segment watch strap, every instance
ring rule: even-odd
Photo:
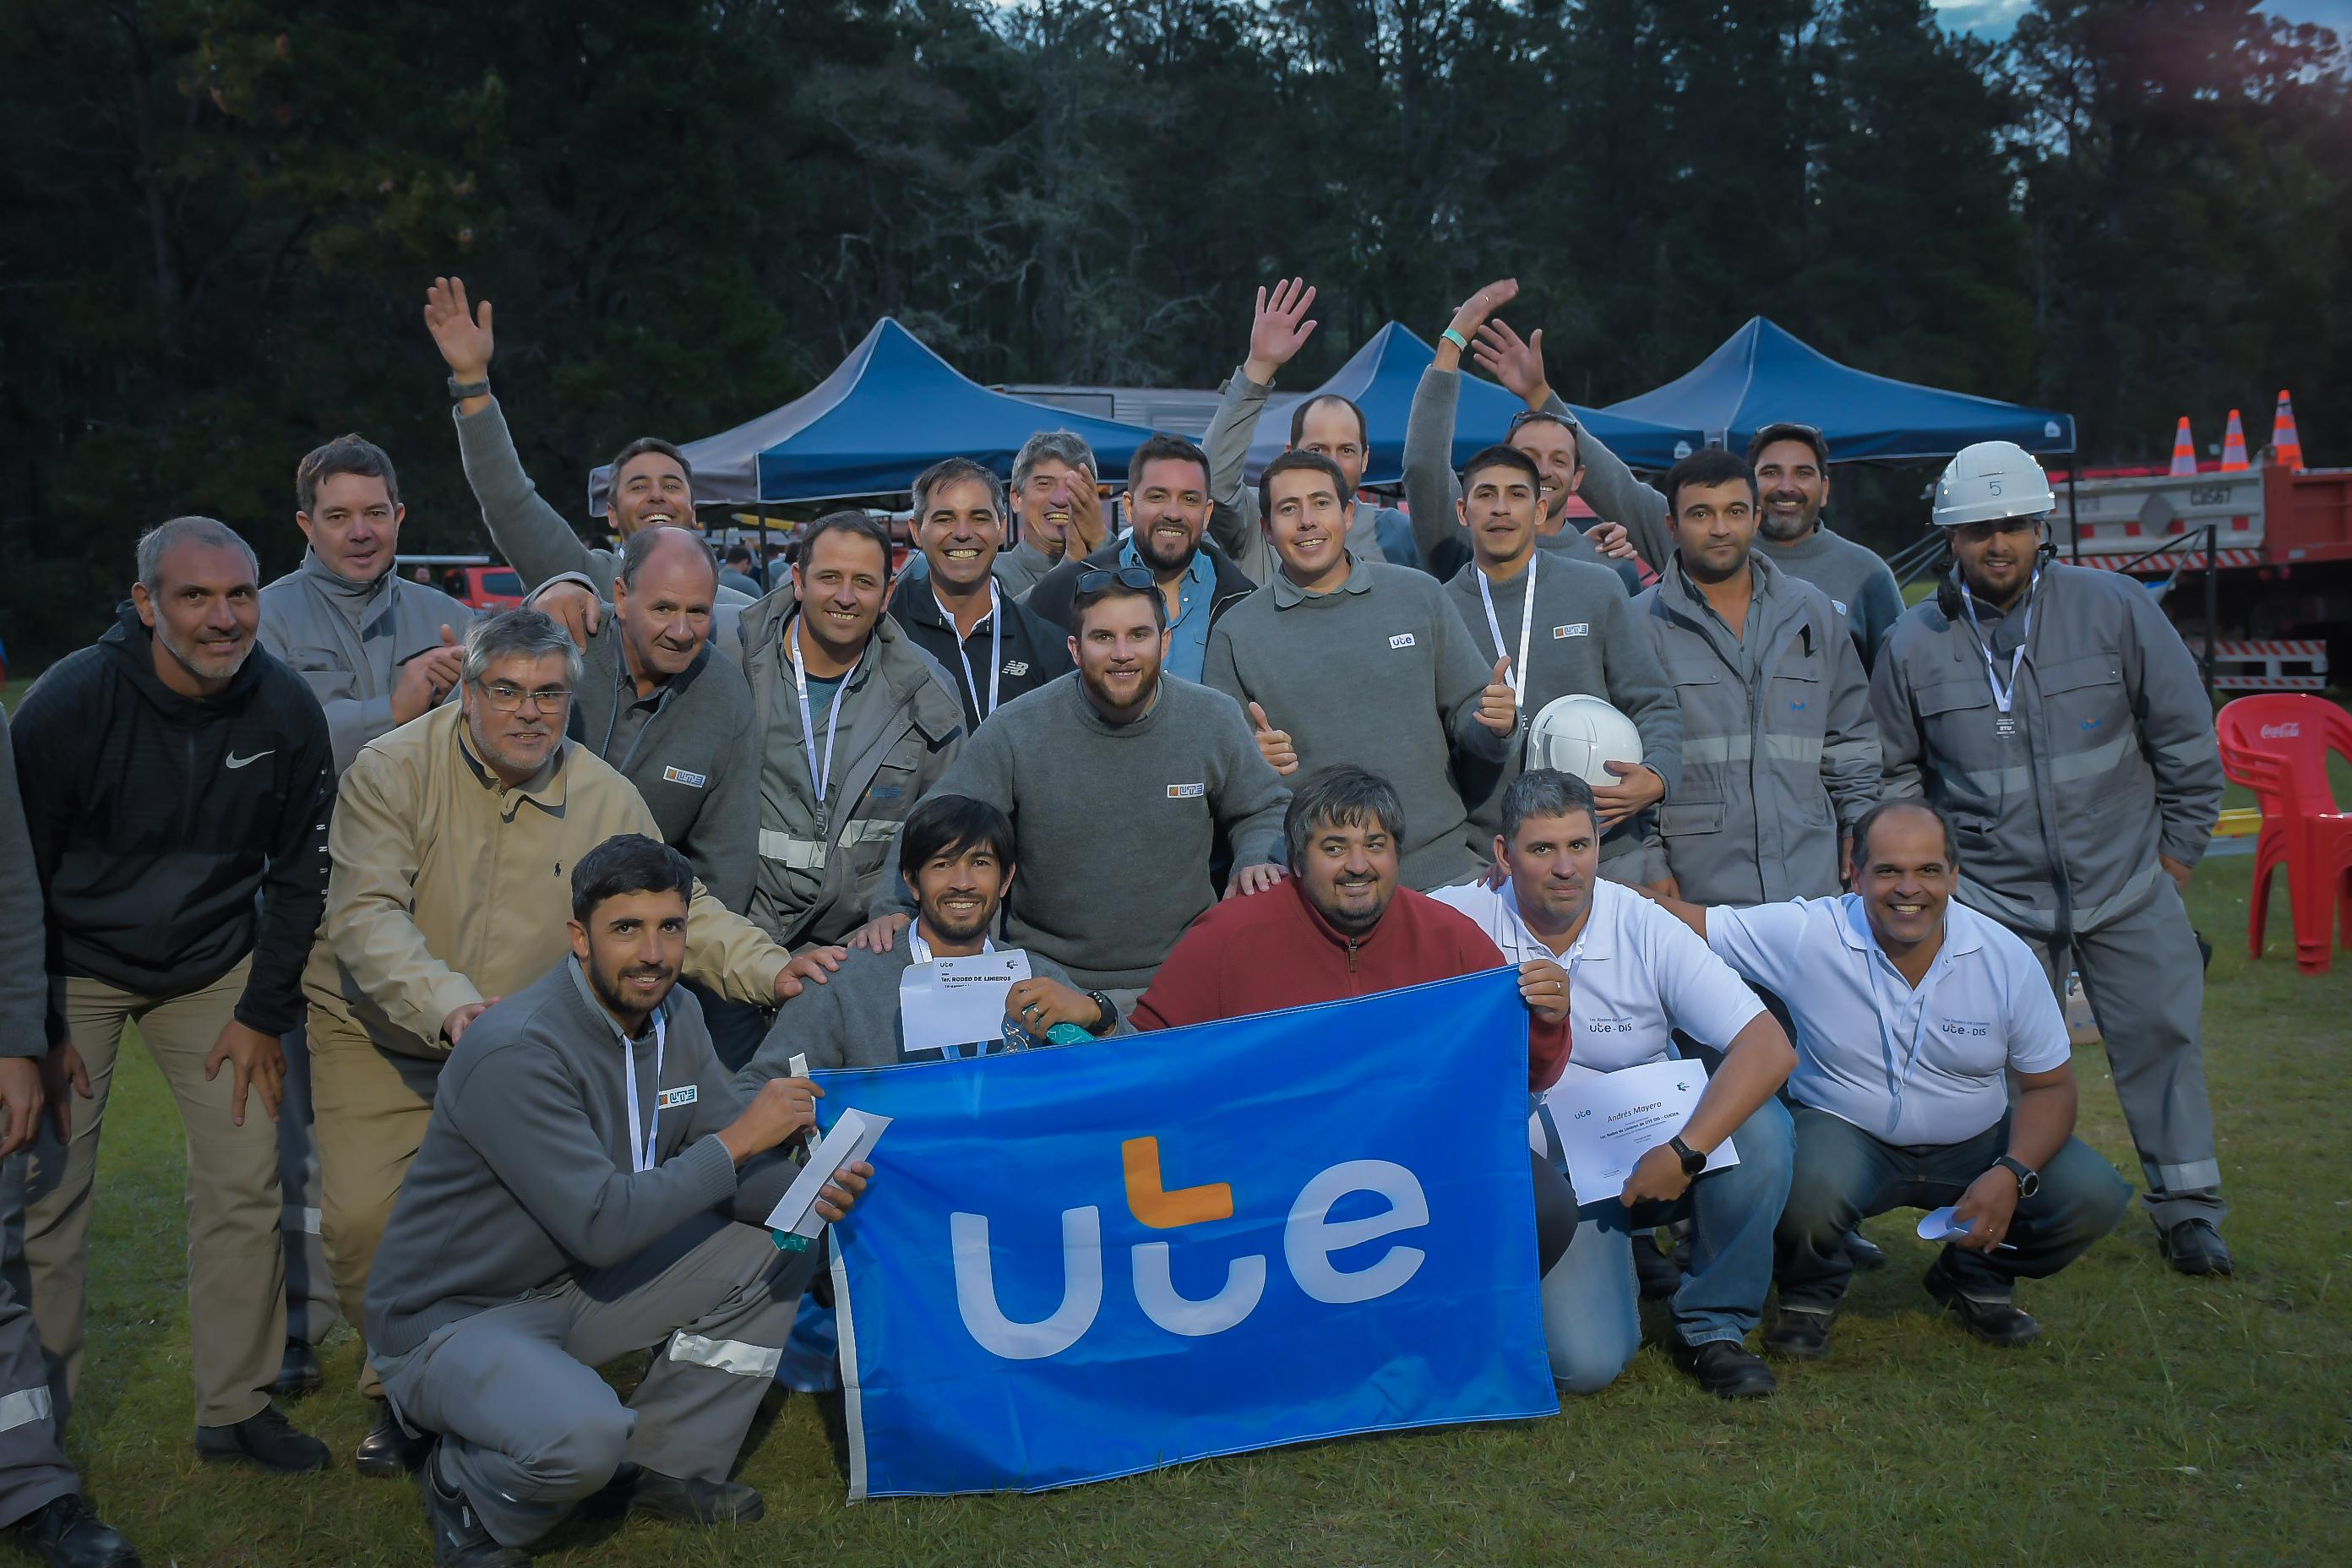
[[[2005,1152],[1994,1162],[1998,1165],[2009,1169],[2017,1181],[2020,1197],[2031,1197],[2039,1190],[2039,1173],[2020,1161]]]
[[[461,383],[453,375],[447,379],[448,392],[453,402],[473,397],[489,395],[490,384],[488,379]]]
[[[1708,1156],[1692,1148],[1678,1133],[1669,1140],[1669,1146],[1675,1153],[1685,1174],[1694,1176],[1703,1172]]]
[[[1097,1004],[1100,1011],[1100,1020],[1091,1032],[1098,1036],[1106,1035],[1118,1026],[1120,1016],[1115,1005],[1108,994],[1098,989],[1087,993]]]

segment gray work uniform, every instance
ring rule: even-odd
[[[26,1183],[21,1177],[26,1155],[12,1156],[16,1177],[0,1184],[0,1526],[18,1521],[59,1496],[80,1491],[79,1479],[64,1455],[38,1331],[28,1306],[27,1270],[23,1253]],[[41,886],[16,784],[16,764],[5,712],[0,710],[0,1055],[37,1060],[46,1053],[47,990]]]
[[[366,744],[394,728],[390,696],[409,659],[441,647],[444,626],[462,643],[475,616],[472,608],[434,587],[403,579],[394,565],[368,584],[354,583],[329,571],[313,552],[306,549],[299,568],[263,587],[258,597],[260,644],[306,680],[326,716],[336,771],[341,774]],[[278,1123],[287,1271],[289,1338],[317,1347],[341,1316],[320,1237],[321,1180],[315,1137],[307,1032],[297,1029],[279,1039],[287,1068]]]
[[[458,434],[462,464],[494,544],[515,569],[527,590],[568,574],[579,574],[593,593],[607,597],[619,571],[619,551],[585,545],[559,512],[541,497],[523,468],[498,401],[491,397],[483,410],[468,417],[452,407],[452,418]],[[737,618],[755,600],[722,583],[714,593],[711,640],[728,658],[740,658]]]
[[[1578,494],[1601,520],[1625,527],[1640,558],[1663,574],[1676,550],[1664,494],[1637,477],[1601,439],[1574,419],[1564,403],[1554,395],[1545,410],[1567,420],[1576,434],[1578,458],[1584,471]]]
[[[759,770],[758,867],[747,915],[783,946],[838,941],[862,924],[884,881],[890,844],[906,817],[952,763],[965,738],[961,705],[947,675],[887,614],[877,618],[865,654],[840,686],[828,716],[810,709],[814,737],[804,734],[794,670],[788,647],[798,608],[788,595],[771,595],[747,613],[743,624]],[[825,765],[828,748],[832,758],[822,800],[813,774]]]
[[[649,808],[666,841],[686,854],[707,889],[731,911],[745,913],[753,879],[759,816],[759,768],[750,687],[739,668],[716,655],[707,642],[686,668],[641,698],[629,671],[618,620],[608,604],[583,655],[582,682],[574,700],[572,737],[632,783]]]
[[[1505,657],[1526,681],[1520,708],[1523,731],[1549,702],[1574,692],[1601,696],[1632,721],[1642,740],[1643,762],[1664,782],[1669,798],[1675,794],[1681,773],[1682,719],[1651,635],[1636,616],[1617,574],[1610,569],[1555,553],[1535,552],[1529,567],[1501,582],[1483,577],[1475,563],[1464,566],[1445,588],[1482,658]],[[1456,775],[1472,828],[1471,848],[1482,858],[1491,858],[1493,838],[1502,831],[1501,801],[1524,761],[1524,740],[1498,764],[1468,754],[1456,755]],[[1602,834],[1601,874],[1624,882],[1656,880],[1659,874],[1647,841],[1654,837],[1654,811],[1638,813]],[[1522,619],[1528,634],[1525,672],[1517,671]],[[1534,571],[1534,615],[1527,616],[1529,570]]]
[[[1403,453],[1404,490],[1420,559],[1446,579],[1473,555],[1455,508],[1462,492],[1452,458],[1461,380],[1460,371],[1444,371],[1433,364],[1424,370],[1411,405]],[[1632,563],[1606,555],[1583,530],[1565,521],[1556,532],[1538,532],[1538,547],[1617,572],[1630,595],[1643,587],[1639,569]]]
[[[1675,556],[1662,580],[1634,600],[1675,689],[1684,727],[1681,784],[1658,810],[1666,865],[1685,900],[1706,904],[1751,904],[1836,894],[1842,887],[1841,838],[1878,797],[1881,753],[1860,662],[1848,632],[1822,593],[1751,554],[1754,583],[1746,624],[1738,637],[1707,603]]]
[[[773,1151],[738,1168],[718,1134],[741,1110],[689,996],[673,990],[662,1026],[628,1038],[593,997],[576,960],[570,960],[479,1017],[450,1055],[429,1125],[376,1257],[366,1296],[367,1338],[387,1397],[408,1425],[439,1435],[442,1470],[500,1544],[527,1548],[559,1523],[573,1504],[603,1489],[625,1460],[661,1475],[716,1482],[727,1478],[777,1367],[803,1291],[823,1251],[781,1252],[761,1223],[797,1171]],[[656,1345],[649,1367],[625,1405],[595,1369]],[[648,1125],[655,1158],[640,1171],[629,1144]],[[634,1072],[638,1104],[628,1105],[623,1051]]]
[[[1782,545],[1759,531],[1755,548],[1786,574],[1821,588],[1853,636],[1866,676],[1874,668],[1878,648],[1904,610],[1900,589],[1885,559],[1867,547],[1837,534],[1819,521],[1803,540]]]
[[[1246,478],[1247,457],[1271,387],[1252,381],[1238,365],[1223,388],[1221,402],[1203,437],[1203,451],[1209,461],[1211,500],[1210,536],[1254,583],[1264,584],[1278,570],[1279,561],[1261,525],[1260,498]],[[1345,544],[1358,560],[1404,565],[1423,565],[1412,545],[1413,530],[1403,510],[1353,500]]]
[[[2079,970],[2108,1051],[2118,1097],[2144,1166],[2152,1216],[2160,1227],[2224,1214],[2201,1049],[2202,962],[2184,906],[2158,856],[2195,866],[2218,819],[2223,781],[2210,709],[2192,657],[2141,585],[2123,575],[2053,563],[2044,564],[2030,598],[2002,616],[1979,603],[1973,627],[1953,585],[1906,613],[1882,647],[1871,695],[1885,749],[1885,794],[1930,799],[1952,819],[1959,853],[1959,899],[2007,926],[2032,946],[2062,995],[2069,967]],[[2021,647],[2008,715],[2000,714],[1986,661],[1989,651],[2005,687]]]

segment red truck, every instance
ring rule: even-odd
[[[403,554],[396,556],[395,569],[413,576],[424,573],[417,580],[428,583],[479,612],[520,607],[526,590],[516,571],[484,555]]]

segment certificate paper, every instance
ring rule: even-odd
[[[908,965],[901,979],[901,1016],[906,1052],[945,1051],[973,1043],[995,1041],[1003,1037],[1006,994],[1014,983],[1032,978],[1028,956],[1024,950],[1011,949]]]
[[[769,1215],[766,1224],[772,1231],[814,1238],[825,1223],[814,1207],[822,1194],[822,1188],[838,1171],[869,1156],[892,1118],[846,1109],[808,1157],[802,1170]]]
[[[1603,1073],[1569,1074],[1544,1095],[1560,1137],[1573,1186],[1580,1205],[1617,1196],[1641,1156],[1679,1133],[1707,1084],[1706,1071],[1696,1060],[1666,1060]],[[1739,1163],[1732,1141],[1727,1138],[1711,1152],[1705,1170],[1716,1171]]]

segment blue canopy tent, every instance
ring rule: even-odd
[[[1391,321],[1372,336],[1325,383],[1309,392],[1270,397],[1249,451],[1247,471],[1255,478],[1287,444],[1291,409],[1304,398],[1337,394],[1350,397],[1365,411],[1369,449],[1363,481],[1368,485],[1393,485],[1401,480],[1404,437],[1413,391],[1434,355],[1432,346],[1402,324]],[[1651,423],[1610,412],[1577,408],[1574,415],[1629,465],[1664,469],[1701,442],[1696,427]],[[1525,410],[1520,400],[1493,383],[1466,374],[1462,383],[1452,456],[1457,467],[1478,450],[1503,439],[1514,417]]]
[[[1020,445],[1040,430],[1070,429],[1089,442],[1103,473],[1123,474],[1134,448],[1153,432],[992,392],[968,379],[891,318],[883,317],[834,372],[806,395],[737,427],[685,445],[697,505],[740,507],[866,497],[906,491],[923,468],[951,455],[972,458],[1007,477]],[[602,466],[589,477],[591,513],[601,518],[610,469]]]
[[[1858,371],[1824,355],[1760,315],[1751,319],[1704,361],[1682,376],[1647,393],[1610,405],[1609,414],[1697,428],[1707,440],[1742,452],[1757,429],[1783,419],[1812,425],[1822,431],[1834,461],[1941,459],[1979,440],[2007,439],[2033,453],[2072,453],[2075,433],[2072,416],[1913,384]]]

